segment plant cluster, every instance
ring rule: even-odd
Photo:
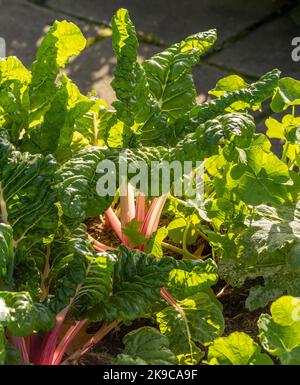
[[[140,319],[148,319],[149,325],[134,330],[124,337],[124,350],[114,358],[114,364],[182,364],[237,365],[273,364],[272,356],[284,364],[300,364],[300,236],[299,176],[300,160],[300,118],[295,113],[300,101],[300,82],[290,78],[281,78],[278,69],[268,72],[251,85],[235,74],[221,79],[210,93],[213,98],[197,105],[192,69],[216,40],[216,30],[195,34],[140,63],[137,59],[138,42],[135,29],[126,10],[120,9],[112,19],[113,47],[117,60],[112,86],[117,98],[111,107],[93,93],[84,96],[63,71],[70,58],[85,49],[86,41],[78,27],[66,21],[55,22],[43,40],[29,71],[15,56],[0,61],[0,364],[22,364],[55,365],[77,361],[111,331]],[[96,191],[98,163],[104,159],[116,160],[122,152],[132,164],[138,161],[205,161],[204,197],[200,204],[194,204],[185,196],[178,198],[170,193],[155,197],[135,193],[129,183],[127,197],[99,196]],[[222,337],[225,325],[221,304],[212,288],[220,278],[233,287],[242,287],[246,281],[256,280],[244,305],[251,311],[271,305],[270,314],[262,313],[258,321],[259,336],[256,342],[241,330]],[[120,246],[116,247],[92,236],[84,221],[100,216],[119,238]],[[275,115],[266,119],[267,134],[257,133],[252,111],[260,110],[265,101],[275,113],[282,113],[280,119]],[[92,335],[82,333],[93,323],[100,326]],[[70,346],[81,335],[81,347],[70,351]],[[280,154],[271,149],[275,140],[281,145]]]

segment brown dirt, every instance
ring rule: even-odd
[[[245,301],[249,293],[250,288],[254,285],[258,284],[258,280],[252,281],[247,281],[244,286],[240,288],[226,287],[226,283],[222,280],[213,288],[217,296],[225,286],[225,289],[222,294],[218,296],[218,300],[223,304],[223,313],[225,321],[225,326],[224,337],[235,331],[242,331],[250,335],[253,339],[257,341],[258,330],[257,323],[260,314],[268,311],[268,308],[261,309],[249,312],[245,307]]]
[[[102,243],[109,246],[117,247],[120,245],[120,241],[116,235],[111,229],[104,216],[100,216],[96,218],[91,218],[86,220],[85,222],[86,226],[87,224],[88,232],[93,238]]]

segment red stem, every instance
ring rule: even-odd
[[[135,218],[135,210],[134,191],[133,186],[129,183],[128,182],[127,189],[127,195],[125,196],[120,196],[121,217],[121,227],[124,228],[126,224]]]
[[[51,364],[56,347],[57,341],[64,321],[69,309],[69,306],[68,306],[62,310],[56,317],[56,324],[55,328],[51,331],[47,333],[44,339],[42,353],[38,362],[39,365],[51,365]]]
[[[123,236],[121,228],[121,223],[119,219],[115,213],[112,208],[108,208],[110,209],[106,210],[105,215],[111,226],[120,240],[121,242],[123,238]]]
[[[177,306],[177,302],[176,301],[173,297],[165,288],[161,288],[160,291],[160,293],[162,297],[163,298],[172,306]]]
[[[153,213],[153,212],[158,200],[158,198],[153,198],[151,202],[150,206],[147,213],[146,213],[143,225],[142,226],[141,231],[144,235],[146,230],[150,219]]]
[[[29,356],[26,344],[25,338],[23,337],[17,337],[9,336],[9,341],[16,347],[20,354],[20,360],[23,365],[29,364]]]
[[[135,210],[134,191],[133,187],[129,182],[127,185],[127,195],[123,196],[120,196],[120,200],[121,216],[120,220],[121,222],[121,228],[124,228],[128,222],[135,218]],[[122,236],[122,243],[127,246],[129,246],[129,242],[127,238],[123,233]]]
[[[88,341],[84,344],[82,348],[81,348],[75,352],[62,363],[62,365],[67,364],[68,364],[73,361],[76,361],[86,353],[97,343],[102,339],[111,331],[116,327],[117,327],[120,321],[114,321],[110,323],[102,325],[102,326],[94,336]]]
[[[100,252],[104,252],[108,250],[115,250],[115,248],[109,246],[103,245],[103,247],[96,244],[93,245],[93,246],[95,250]]]
[[[146,205],[147,199],[145,195],[143,193],[139,192],[137,197],[136,200],[136,210],[135,219],[139,222],[144,222],[146,213]]]
[[[78,321],[68,329],[64,336],[60,342],[57,346],[54,353],[51,365],[59,365],[66,351],[70,344],[74,339],[75,337],[79,332],[89,321],[87,320],[81,320],[83,321]]]
[[[29,353],[30,362],[37,364],[39,360],[41,352],[42,352],[43,336],[40,334],[34,334],[30,336],[30,348]]]
[[[143,225],[141,230],[143,234],[147,237],[149,237],[157,230],[159,223],[160,218],[165,202],[167,198],[167,194],[163,194],[162,196],[158,198],[154,198],[151,204]]]
[[[102,252],[103,251],[112,250],[116,249],[114,247],[108,246],[100,242],[95,239],[89,234],[88,235],[89,240],[93,243],[93,248],[94,246],[95,250]]]

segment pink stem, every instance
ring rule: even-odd
[[[147,213],[146,214],[143,224],[141,228],[141,231],[144,235],[150,219],[153,213],[153,212],[158,200],[158,198],[153,198],[151,202],[150,206]]]
[[[158,198],[154,198],[152,202],[141,230],[147,238],[148,237],[149,237],[157,230],[159,223],[160,218],[165,202],[167,198],[167,194],[163,194],[162,196]]]
[[[26,344],[25,338],[23,337],[17,337],[9,336],[9,339],[12,344],[16,347],[20,354],[20,360],[23,365],[29,364],[29,356]]]
[[[127,189],[127,195],[125,196],[120,196],[121,216],[121,227],[123,228],[129,222],[133,219],[135,218],[135,208],[134,195],[134,191],[132,185],[128,182]]]
[[[123,237],[123,236],[121,228],[121,223],[119,219],[111,207],[109,209],[105,211],[106,218],[107,218],[111,226],[120,240],[122,241]]]
[[[96,249],[94,250],[101,251],[113,250],[116,249],[110,246],[108,246],[100,242],[95,239],[90,235],[88,233],[88,236],[89,240],[93,243],[93,247]]]
[[[34,334],[30,336],[30,351],[29,349],[30,355],[30,361],[35,364],[36,363],[38,362],[42,349],[43,337],[41,334]]]
[[[57,341],[64,321],[69,309],[69,306],[65,307],[60,313],[57,314],[56,319],[56,324],[55,328],[51,331],[47,333],[44,340],[42,353],[38,362],[39,365],[51,365],[51,364],[56,347]]]
[[[120,196],[121,218],[121,228],[124,228],[128,222],[135,218],[135,210],[134,191],[133,186],[129,183],[128,182],[127,189],[127,195],[125,196]],[[129,246],[129,242],[126,236],[122,234],[122,242],[127,246]]]
[[[78,321],[68,329],[68,330],[56,348],[53,357],[51,365],[59,365],[66,351],[70,344],[78,333],[88,322],[88,320],[81,320],[83,321]]]
[[[96,251],[103,252],[109,250],[115,250],[115,248],[108,246],[105,245],[101,246],[100,246],[96,244],[93,245],[93,246]]]
[[[177,305],[176,301],[170,293],[164,288],[164,287],[160,289],[160,293],[163,299],[164,298],[171,306],[175,306]]]
[[[86,353],[97,343],[102,339],[111,331],[117,327],[120,322],[121,321],[113,321],[113,322],[106,324],[104,324],[94,336],[83,345],[83,347],[76,351],[61,364],[63,365],[68,364],[73,361],[76,361]]]
[[[143,193],[139,192],[137,197],[136,200],[136,210],[135,219],[139,222],[144,222],[146,213],[146,203],[147,199],[145,195]]]

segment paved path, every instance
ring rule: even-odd
[[[276,67],[282,70],[285,76],[292,76],[300,79],[300,63],[293,62],[291,58],[291,41],[293,37],[300,36],[300,27],[293,22],[290,16],[290,9],[294,0],[210,0],[44,0],[0,0],[0,37],[5,37],[8,55],[17,55],[28,67],[34,59],[34,54],[42,36],[55,19],[66,19],[74,22],[80,26],[86,36],[91,39],[91,45],[68,66],[68,74],[79,86],[83,93],[95,89],[98,95],[109,103],[115,98],[110,86],[115,60],[111,46],[111,31],[108,23],[116,9],[122,6],[128,9],[140,35],[140,58],[147,58],[161,50],[163,46],[176,42],[190,34],[212,28],[217,28],[219,37],[215,49],[210,52],[195,69],[195,80],[200,100],[207,98],[207,91],[213,87],[218,79],[231,73],[240,73],[248,80],[252,80],[269,70]]]

